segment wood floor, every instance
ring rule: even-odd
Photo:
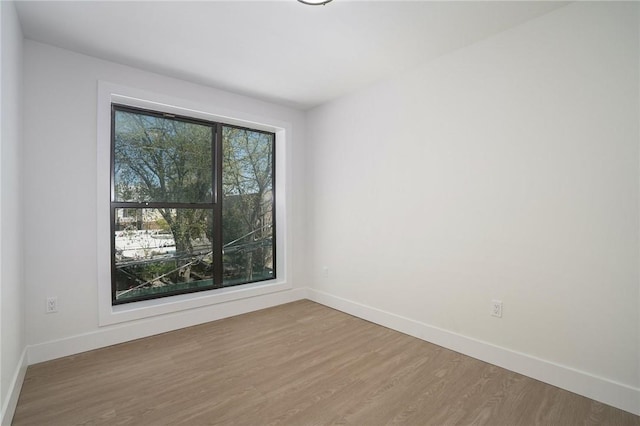
[[[301,301],[36,365],[29,366],[14,419],[13,425],[331,425],[536,425],[640,425],[639,417],[563,390],[356,318],[309,301]]]

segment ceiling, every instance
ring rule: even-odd
[[[308,109],[368,85],[380,79],[465,46],[563,6],[567,2],[527,1],[506,2],[470,1],[392,1],[336,0],[326,6],[306,6],[294,0],[275,1],[42,1],[17,1],[17,9],[25,38],[31,39],[111,61],[301,109]]]

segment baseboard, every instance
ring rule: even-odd
[[[635,414],[640,416],[640,389],[619,383],[578,370],[461,335],[420,322],[313,289],[308,289],[308,298],[313,301],[369,321],[432,343],[521,374]]]
[[[89,333],[82,334],[29,346],[28,351],[28,361],[29,365],[47,361],[66,356],[72,355],[166,332],[255,311],[307,298],[307,288],[295,288],[289,290],[217,304],[209,306],[150,318],[101,328]]]
[[[27,348],[25,348],[22,353],[15,372],[9,387],[6,399],[2,402],[2,406],[0,424],[3,426],[10,426],[15,412],[27,369]]]

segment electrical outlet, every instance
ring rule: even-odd
[[[492,300],[491,303],[490,313],[491,315],[492,316],[501,318],[502,316],[503,305],[502,301],[498,300]]]
[[[57,297],[48,297],[46,300],[46,304],[45,313],[54,313],[58,312],[57,299]]]

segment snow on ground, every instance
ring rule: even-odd
[[[116,252],[125,258],[136,259],[146,259],[161,255],[175,253],[175,242],[171,233],[163,233],[158,231],[138,230],[126,230],[124,231],[116,231],[115,236],[115,246]]]

